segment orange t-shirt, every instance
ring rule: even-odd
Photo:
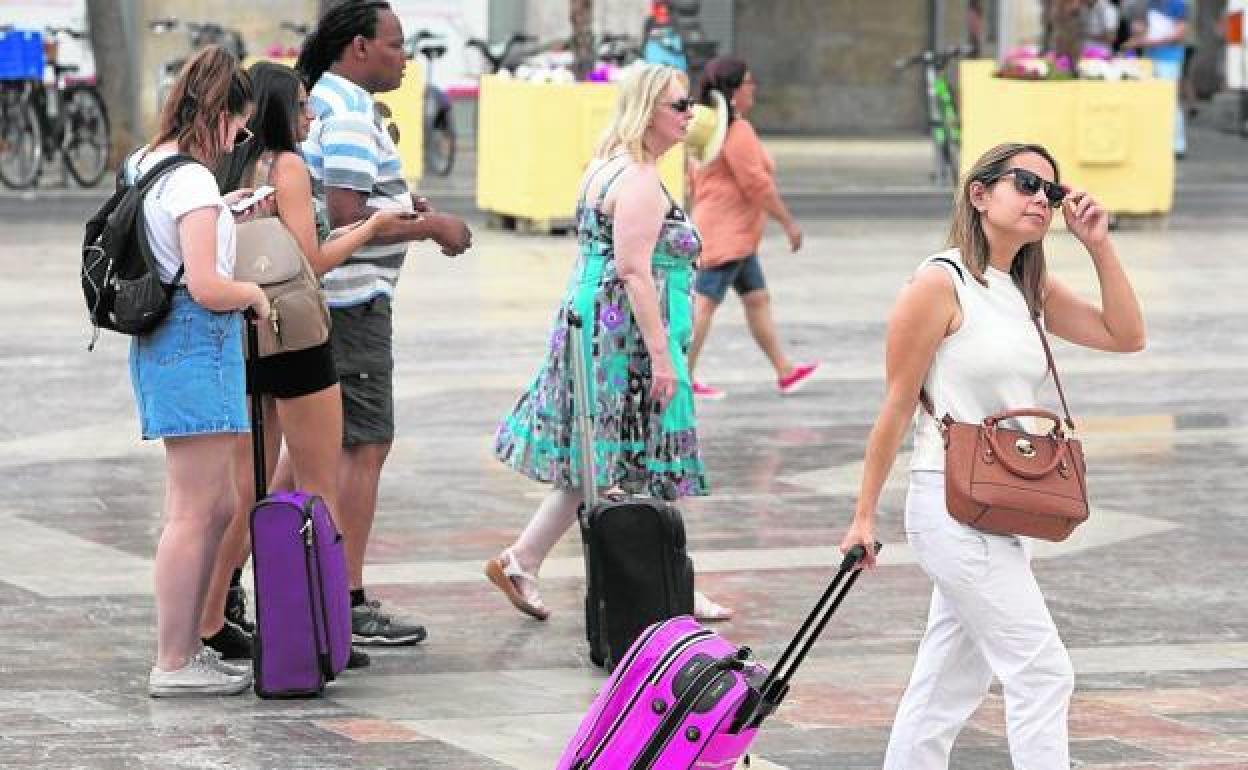
[[[751,124],[745,118],[737,117],[729,126],[721,153],[709,164],[693,173],[693,218],[703,242],[698,267],[711,268],[756,254],[768,218],[762,204],[766,194],[775,192],[774,162],[763,146]]]

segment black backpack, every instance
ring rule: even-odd
[[[93,333],[88,349],[92,351],[101,327],[130,335],[143,334],[155,328],[168,313],[173,292],[183,273],[181,265],[171,284],[163,284],[159,279],[155,258],[146,231],[142,201],[154,184],[167,173],[178,167],[196,161],[188,155],[179,154],[159,162],[132,185],[125,182],[125,162],[118,172],[115,192],[86,223],[82,254],[81,281]]]

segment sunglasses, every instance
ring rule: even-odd
[[[675,111],[680,113],[684,113],[692,110],[696,103],[691,97],[686,97],[666,104]]]
[[[1046,180],[1034,173],[1023,169],[1013,168],[1002,174],[1001,178],[1008,176],[1013,177],[1013,184],[1016,191],[1021,194],[1029,197],[1033,196],[1042,189],[1050,207],[1055,209],[1059,207],[1071,190],[1066,186]]]
[[[244,145],[251,141],[254,137],[254,133],[244,126],[239,129],[234,138],[233,145],[237,147]]]

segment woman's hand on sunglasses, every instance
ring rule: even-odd
[[[1072,191],[1062,203],[1062,210],[1068,230],[1089,250],[1093,250],[1109,238],[1109,213],[1086,191]]]

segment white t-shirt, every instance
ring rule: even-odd
[[[182,262],[178,225],[178,220],[187,213],[200,208],[214,208],[218,210],[216,267],[220,275],[229,279],[233,277],[236,248],[236,233],[233,215],[224,204],[214,175],[200,163],[188,163],[166,174],[149,192],[144,201],[144,215],[146,219],[146,232],[158,265],[160,279],[166,283],[171,282]],[[131,155],[127,162],[127,179],[130,183],[174,152],[145,152],[141,150]],[[185,273],[178,283],[186,285]]]

